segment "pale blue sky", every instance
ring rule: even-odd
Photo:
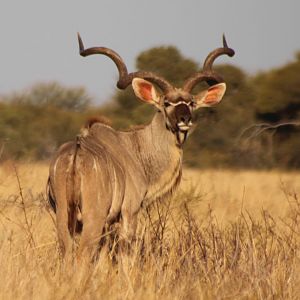
[[[29,87],[36,82],[57,81],[70,86],[84,85],[98,103],[108,99],[114,92],[117,75],[117,71],[113,63],[107,58],[101,56],[84,58],[79,57],[76,32],[80,32],[86,46],[104,46],[112,48],[122,56],[130,71],[134,71],[134,61],[139,52],[154,46],[163,45],[175,45],[185,55],[199,62],[203,60],[209,51],[221,45],[221,35],[225,32],[229,45],[236,50],[236,56],[232,59],[225,57],[218,61],[223,62],[231,62],[251,73],[282,65],[292,60],[296,51],[300,50],[300,0],[255,0],[249,1],[241,0],[211,1],[189,0],[129,0],[125,1],[105,0],[48,0],[28,0],[24,1],[10,0],[1,0],[0,13],[0,94],[8,93]]]

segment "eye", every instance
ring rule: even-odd
[[[171,104],[167,101],[165,101],[164,104],[165,107],[169,107]]]

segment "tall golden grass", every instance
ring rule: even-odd
[[[101,252],[97,261],[85,269],[78,265],[68,267],[61,261],[57,245],[54,215],[49,211],[45,198],[45,187],[48,167],[44,164],[22,164],[6,163],[0,167],[0,262],[1,268],[0,293],[1,299],[202,299],[299,299],[300,293],[300,238],[300,203],[298,197],[300,193],[300,173],[274,171],[270,172],[215,170],[188,170],[184,172],[182,184],[177,194],[172,198],[160,203],[154,203],[150,209],[141,211],[136,241],[132,243],[130,253],[122,254],[112,247],[114,240],[106,237],[106,245]]]

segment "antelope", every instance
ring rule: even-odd
[[[223,78],[212,69],[213,63],[217,57],[225,54],[232,57],[235,51],[228,46],[223,35],[223,47],[210,52],[203,65],[203,70],[194,74],[186,80],[182,88],[175,88],[165,79],[151,72],[141,71],[128,73],[127,68],[121,57],[111,49],[103,47],[94,47],[85,49],[81,38],[78,33],[79,51],[82,57],[98,54],[108,56],[116,65],[120,75],[116,86],[120,89],[125,89],[132,84],[135,95],[141,100],[156,107],[157,111],[152,119],[151,123],[140,128],[127,131],[118,131],[100,121],[93,119],[89,121],[74,141],[67,142],[60,147],[50,164],[49,177],[47,186],[49,202],[56,213],[56,223],[60,248],[63,256],[72,251],[73,237],[80,224],[81,226],[81,236],[77,253],[78,257],[86,255],[92,256],[96,253],[104,228],[116,222],[121,222],[120,238],[129,241],[134,237],[137,225],[137,216],[140,208],[148,205],[155,200],[164,198],[172,194],[176,189],[181,179],[183,147],[192,124],[193,111],[201,107],[210,107],[220,102],[225,92],[226,88]],[[191,92],[197,84],[204,81],[210,85],[207,89],[195,95]]]

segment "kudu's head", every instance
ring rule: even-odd
[[[210,53],[205,60],[202,72],[198,72],[194,74],[186,80],[182,88],[175,88],[165,79],[151,72],[140,71],[128,73],[127,68],[121,57],[114,51],[108,48],[102,47],[94,47],[85,49],[80,35],[78,34],[79,47],[81,56],[87,56],[95,54],[102,54],[111,58],[117,66],[119,73],[119,79],[116,86],[120,89],[126,89],[131,83],[136,96],[140,99],[157,107],[163,113],[167,128],[175,134],[179,144],[183,144],[186,138],[188,130],[192,127],[192,115],[193,111],[201,107],[210,107],[220,102],[225,92],[226,88],[223,78],[212,70],[212,66],[215,59],[221,55],[225,54],[231,57],[234,55],[234,50],[228,47],[226,41],[224,34],[223,37],[223,47],[216,49]],[[193,94],[192,91],[197,84],[204,81],[210,85],[208,89],[197,94]],[[161,92],[156,88],[157,86]]]

